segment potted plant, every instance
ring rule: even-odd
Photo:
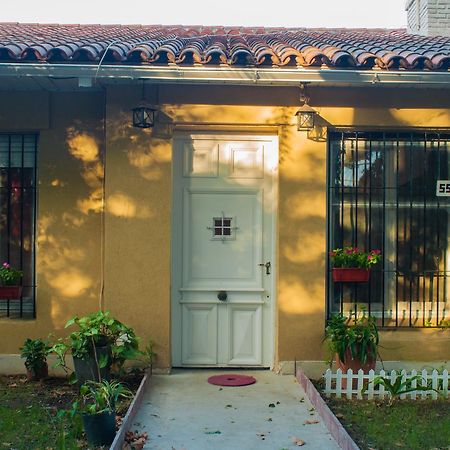
[[[132,397],[131,391],[118,381],[110,381],[104,380],[100,382],[89,381],[81,386],[80,391],[81,400],[80,405],[84,429],[89,443],[95,445],[109,445],[113,442],[116,431],[115,421],[117,401],[121,398],[128,398]]]
[[[48,377],[48,369],[47,358],[50,348],[47,343],[40,339],[32,339],[28,338],[24,343],[23,347],[20,348],[21,353],[21,357],[25,359],[25,365],[27,372],[27,377],[28,381],[39,380]]]
[[[328,321],[325,331],[325,339],[328,343],[329,348],[331,355],[335,356],[336,365],[345,373],[349,368],[356,372],[361,369],[366,373],[375,367],[379,341],[379,336],[375,318],[371,316],[366,316],[364,312],[362,316],[358,318],[355,313],[355,317],[352,321],[341,314],[332,316]]]
[[[381,255],[380,250],[372,250],[369,252],[362,252],[356,247],[347,247],[343,249],[339,248],[333,250],[329,253],[331,262],[333,269],[333,282],[367,282],[369,279],[371,267],[379,262]]]
[[[70,351],[73,357],[76,379],[82,383],[88,380],[101,381],[110,377],[111,368],[118,373],[126,360],[134,358],[141,354],[138,349],[138,340],[132,328],[128,327],[116,319],[110,316],[109,312],[99,311],[83,317],[75,316],[66,323],[66,328],[76,325],[78,329],[70,333],[66,339],[61,339],[52,347],[52,351],[57,355],[60,365],[66,368],[65,360],[66,354]]]
[[[12,267],[8,262],[4,262],[0,268],[0,299],[20,299],[22,292],[21,280],[23,272]]]

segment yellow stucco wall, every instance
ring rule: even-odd
[[[144,346],[151,339],[154,343],[158,358],[157,362],[160,367],[170,367],[169,337],[170,333],[170,250],[171,226],[171,140],[154,139],[148,131],[133,128],[130,123],[130,109],[140,101],[140,91],[121,89],[108,92],[107,127],[106,197],[105,264],[105,291],[106,307],[127,324],[133,325]]]
[[[105,101],[102,93],[76,93],[40,94],[47,109],[27,130],[39,130],[39,200],[37,265],[38,271],[37,320],[24,322],[4,319],[0,323],[0,332],[9,339],[0,340],[0,353],[16,353],[25,337],[47,336],[50,331],[60,335],[65,321],[72,315],[97,309],[100,304],[135,329],[144,344],[152,338],[158,356],[157,365],[162,368],[170,367],[170,310],[171,160],[172,130],[182,129],[278,133],[280,143],[277,272],[276,361],[318,361],[324,358],[322,342],[325,317],[326,185],[326,126],[385,127],[450,127],[450,114],[439,92],[414,97],[414,91],[403,91],[406,100],[395,92],[398,108],[392,107],[392,97],[386,97],[387,109],[376,94],[356,96],[347,90],[312,90],[312,104],[315,97],[323,126],[310,134],[298,133],[293,124],[298,92],[292,89],[263,89],[162,86],[158,93],[154,87],[147,94],[149,99],[163,103],[158,127],[151,131],[133,129],[130,125],[130,110],[140,99],[140,88],[108,87]],[[402,359],[426,361],[450,359],[450,332],[418,329],[382,332],[383,359],[394,360]],[[11,119],[5,120],[4,103],[0,107],[0,131],[12,131]],[[106,200],[104,219],[101,215],[103,180]],[[106,144],[104,181],[102,160],[104,139]],[[105,109],[107,118],[105,131],[102,120]],[[104,297],[99,294],[104,279]],[[13,103],[15,93],[7,95]]]
[[[0,123],[0,130],[4,132],[10,131],[39,132],[38,163],[38,214],[36,239],[37,245],[36,257],[37,275],[36,320],[21,320],[1,319],[0,324],[1,341],[0,353],[17,353],[25,338],[47,337],[51,333],[63,336],[65,322],[74,314],[83,314],[98,307],[98,295],[100,288],[100,216],[99,189],[101,190],[103,169],[100,156],[103,138],[102,126],[103,102],[101,94],[76,94],[70,93],[48,94],[38,93],[35,98],[29,94],[17,96],[13,93],[2,93],[0,118],[8,117],[7,111],[15,102],[20,101],[19,107],[15,105],[13,111],[22,111],[23,115],[13,113],[14,125],[10,117]]]

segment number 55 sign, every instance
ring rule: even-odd
[[[450,180],[439,180],[437,181],[436,190],[436,196],[441,196],[450,197]]]

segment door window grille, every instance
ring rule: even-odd
[[[214,229],[213,233],[215,237],[218,236],[230,236],[231,234],[231,218],[229,218],[223,217],[225,218],[215,218],[213,219],[214,225]]]
[[[409,327],[440,326],[450,319],[450,305],[448,300],[450,285],[450,241],[449,237],[450,221],[450,197],[437,196],[437,181],[450,179],[450,133],[410,132],[332,132],[329,139],[329,229],[328,244],[329,250],[350,246],[363,250],[380,249],[382,253],[382,262],[373,267],[369,283],[333,283],[329,269],[328,286],[328,315],[339,312],[347,315],[360,312],[362,308],[379,319],[379,325],[386,327]]]
[[[23,290],[21,299],[9,299],[0,300],[0,317],[25,318],[35,318],[35,272],[34,268],[35,250],[36,177],[37,136],[32,134],[0,134],[0,263],[7,262],[23,271]]]

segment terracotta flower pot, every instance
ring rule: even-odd
[[[370,277],[370,270],[363,268],[332,268],[333,280],[335,282],[368,282]]]
[[[0,299],[19,299],[21,298],[22,290],[22,286],[16,285],[12,286],[0,286]]]
[[[335,356],[335,361],[337,369],[341,369],[344,375],[350,368],[353,372],[353,374],[357,374],[361,368],[365,374],[368,374],[370,370],[375,370],[376,360],[376,356],[368,355],[367,359],[365,364],[362,364],[358,357],[354,358],[352,357],[350,348],[347,348],[345,355],[345,361],[341,361],[338,355]],[[347,380],[342,378],[342,388],[346,390],[347,384]],[[357,380],[353,380],[352,388],[355,389],[357,388]]]

